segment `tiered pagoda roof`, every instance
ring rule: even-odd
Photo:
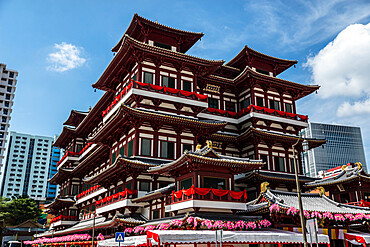
[[[74,199],[70,197],[66,197],[62,198],[58,196],[59,197],[56,197],[54,201],[51,203],[47,205],[45,205],[45,208],[49,211],[54,213],[58,213],[59,211],[59,209],[65,208],[65,207],[74,205],[75,201]]]
[[[370,214],[370,209],[366,208],[348,205],[336,202],[327,197],[324,193],[317,194],[315,193],[302,193],[301,196],[304,210],[311,212],[328,212],[342,214]],[[293,192],[289,192],[273,190],[267,189],[266,191],[262,192],[258,198],[251,202],[247,203],[247,210],[244,212],[250,213],[267,212],[271,209],[268,208],[273,204],[277,204],[280,208],[287,209],[293,207],[297,209],[299,208],[298,202],[297,193]]]
[[[338,174],[334,176],[327,178],[321,179],[307,183],[304,186],[307,188],[315,188],[319,186],[325,187],[328,186],[332,185],[341,184],[343,185],[354,181],[363,181],[370,182],[370,174],[369,174],[363,170],[361,163],[357,163],[355,164],[358,165],[353,168],[347,168],[343,167],[343,170]]]
[[[204,34],[200,32],[194,32],[186,31],[174,28],[154,22],[143,17],[142,17],[135,13],[131,22],[128,28],[125,33],[125,35],[128,35],[142,42],[145,41],[145,35],[157,36],[165,34],[168,42],[169,40],[171,44],[180,43],[180,52],[184,53],[190,49]],[[124,37],[122,37],[116,46],[112,48],[112,52],[117,52],[122,45]]]
[[[72,127],[77,127],[88,114],[88,112],[79,111],[75,110],[71,110],[71,112],[68,118],[63,124],[63,125],[74,126]]]

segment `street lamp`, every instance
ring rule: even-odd
[[[293,152],[293,157],[295,172],[295,176],[297,191],[299,205],[300,217],[304,246],[305,247],[307,247],[308,246],[306,234],[306,225],[303,212],[303,207],[302,202],[300,185],[299,181],[298,172],[296,153],[295,146],[299,143],[302,138],[300,135],[298,139],[292,146]],[[304,151],[308,150],[308,141],[303,138],[304,140],[302,143],[302,144]]]

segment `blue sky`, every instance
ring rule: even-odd
[[[370,154],[370,80],[370,27],[370,1],[251,1],[100,1],[90,0],[82,1],[0,0],[0,62],[7,64],[8,68],[19,70],[19,75],[11,123],[11,130],[21,132],[51,136],[59,133],[71,109],[86,110],[95,104],[102,94],[101,90],[96,92],[90,85],[97,80],[111,60],[113,56],[110,50],[120,39],[130,22],[134,13],[169,26],[192,31],[202,32],[206,35],[188,53],[205,58],[230,60],[246,45],[266,54],[288,59],[295,59],[299,61],[297,68],[292,68],[280,75],[281,78],[305,84],[318,84],[322,86],[318,94],[313,94],[298,102],[298,112],[310,116],[311,121],[353,125],[362,127],[363,136],[368,158]]]

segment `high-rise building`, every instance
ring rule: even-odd
[[[0,167],[2,166],[3,162],[6,145],[7,136],[9,127],[9,123],[11,118],[10,116],[12,111],[13,101],[16,87],[18,72],[14,70],[7,69],[5,64],[0,64],[0,110],[1,119],[0,128]],[[0,171],[1,173],[1,168]]]
[[[57,165],[61,157],[61,149],[57,147],[52,146],[51,153],[49,169],[48,174],[48,179],[52,178],[56,173],[57,171]],[[57,185],[52,184],[48,182],[47,188],[47,192],[46,196],[48,200],[49,199],[55,198],[58,191],[57,190]]]
[[[52,148],[53,138],[49,137],[24,134],[11,131],[9,141],[1,189],[0,196],[8,197],[25,194],[35,199],[42,200],[46,199],[48,174]]]
[[[366,162],[362,138],[361,133],[361,129],[358,127],[319,123],[309,123],[308,127],[302,131],[304,137],[309,138],[315,138],[326,139],[327,141],[324,146],[315,148],[308,151],[303,154],[303,160],[306,175],[314,177],[317,177],[319,171],[326,171],[332,168],[350,163],[362,162],[361,163],[366,170]]]

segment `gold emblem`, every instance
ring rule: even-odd
[[[212,149],[212,141],[208,140],[206,142],[208,148]]]
[[[269,183],[268,182],[264,182],[262,183],[261,184],[261,193],[262,193],[266,192],[267,188],[269,185]]]
[[[355,165],[357,165],[359,169],[362,169],[362,163],[358,162],[356,162]]]
[[[208,91],[212,92],[219,93],[220,89],[220,86],[213,85],[211,84],[207,84],[205,90]]]
[[[342,165],[341,169],[342,171],[346,169],[347,167],[347,165]]]
[[[319,195],[321,196],[325,194],[325,189],[324,188],[320,186],[321,187],[317,187],[317,190],[319,190]]]
[[[197,151],[201,149],[201,144],[199,144],[196,146],[196,150],[194,151]]]

